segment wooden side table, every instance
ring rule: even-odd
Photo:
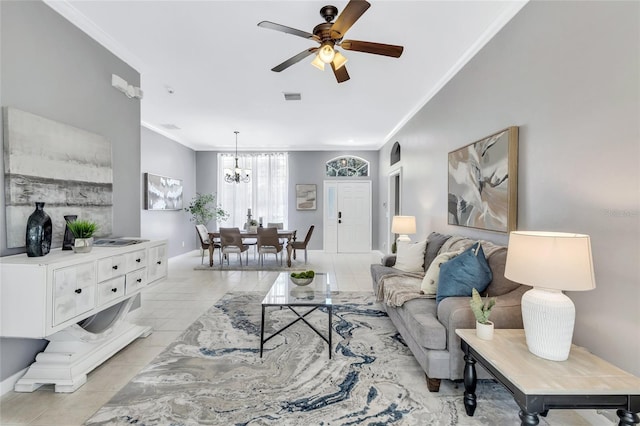
[[[475,367],[475,362],[479,363],[510,391],[521,409],[519,414],[522,426],[534,426],[539,424],[539,415],[545,416],[549,409],[617,409],[619,425],[630,426],[640,423],[640,418],[636,413],[640,412],[640,378],[624,371],[590,353],[584,348],[572,345],[568,360],[559,362],[539,358],[528,351],[523,329],[496,329],[493,340],[487,341],[477,338],[474,329],[457,329],[456,334],[462,339],[462,349],[465,354],[464,382],[465,386],[464,402],[467,415],[473,416],[477,403],[475,391],[477,379]]]

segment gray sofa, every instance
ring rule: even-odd
[[[459,380],[463,378],[464,361],[459,338],[455,333],[455,329],[475,328],[475,319],[469,305],[469,297],[447,297],[436,306],[436,300],[420,298],[409,300],[399,307],[390,306],[382,303],[395,326],[425,372],[429,390],[436,393],[439,389],[441,379]],[[482,245],[494,277],[483,295],[496,296],[496,304],[492,311],[490,319],[495,324],[495,328],[523,328],[521,312],[521,295],[530,288],[506,279],[504,273],[507,249],[482,240]],[[432,233],[427,240],[424,268],[426,271],[437,254],[470,246],[477,241],[468,238]],[[421,278],[406,275],[401,271],[394,268],[395,256],[386,256],[381,264],[370,265],[374,291],[377,295],[379,282],[389,275],[404,276],[403,280],[413,280],[419,289]],[[483,378],[491,377],[484,371],[478,368],[478,377]]]

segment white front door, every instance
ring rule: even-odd
[[[363,253],[371,251],[371,181],[325,181],[325,212],[324,216],[325,220],[324,227],[325,231],[324,246],[326,252],[351,253]]]

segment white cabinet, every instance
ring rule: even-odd
[[[94,247],[90,253],[81,254],[57,249],[42,257],[28,257],[24,254],[0,258],[0,336],[43,339],[49,340],[49,344],[15,386],[15,391],[33,391],[42,384],[54,383],[56,392],[72,392],[86,382],[86,374],[138,337],[149,335],[151,327],[131,324],[125,318],[133,303],[133,297],[146,287],[162,281],[167,275],[167,241],[149,241],[122,247]],[[111,306],[117,311],[114,319],[111,312],[100,315]]]

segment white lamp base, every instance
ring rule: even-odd
[[[396,240],[396,242],[411,242],[411,240],[407,234],[400,234]]]
[[[555,361],[563,361],[567,359],[570,351],[575,320],[575,307],[572,301],[559,290],[554,290],[539,288],[532,288],[523,295],[521,305],[526,341],[530,352],[542,358]]]

